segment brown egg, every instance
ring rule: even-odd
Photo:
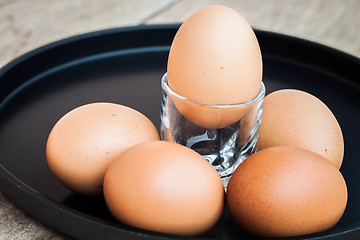
[[[274,146],[292,146],[304,148],[317,153],[325,157],[339,169],[343,161],[344,149],[344,144],[342,132],[338,122],[329,108],[320,100],[311,94],[299,90],[287,89],[283,89],[272,93],[265,97],[263,107],[262,119],[258,141],[258,148],[259,150]]]
[[[300,148],[284,146],[278,146],[262,150],[250,156],[236,169],[229,181],[227,191],[227,204],[229,211],[235,222],[245,230],[253,234],[268,237],[282,237],[302,235],[322,231],[330,228],[336,224],[344,212],[347,202],[347,188],[344,179],[339,170],[326,159],[319,154]]]
[[[210,229],[218,220],[222,214],[224,202],[224,190],[222,182],[216,171],[202,156],[190,149],[176,143],[161,141],[155,141],[137,145],[126,150],[114,161],[108,167],[104,181],[104,194],[107,205],[110,211],[117,220],[134,227],[166,233],[190,236],[198,235]]]
[[[189,17],[180,27],[172,43],[169,55],[167,70],[169,86],[175,92],[186,98],[199,104],[222,105],[244,103],[256,97],[259,92],[262,79],[262,57],[257,39],[251,27],[245,19],[236,11],[228,7],[217,5],[213,5],[199,10]],[[225,122],[234,123],[239,120],[239,114],[234,113],[234,119],[228,120],[229,116],[229,107],[221,108],[207,109],[203,111],[189,111],[182,114],[190,120],[202,127],[201,115],[206,114],[212,116],[213,112],[226,111],[225,116]],[[210,126],[216,128],[225,124],[220,120],[215,119],[216,123],[212,124],[207,123],[206,126]],[[179,106],[179,109],[190,108],[192,106]],[[243,108],[237,109],[236,108],[232,111],[243,111]],[[192,108],[199,108],[199,106],[193,106]],[[185,104],[179,102],[174,104]]]
[[[102,194],[102,185],[105,171],[109,163],[124,150],[136,144],[147,141],[158,140],[159,136],[157,130],[150,120],[138,111],[121,105],[110,103],[93,103],[78,107],[69,112],[58,121],[53,128],[48,138],[46,149],[46,154],[48,165],[55,176],[66,186],[75,192],[86,195],[98,195]]]

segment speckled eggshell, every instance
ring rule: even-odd
[[[269,237],[287,237],[308,234],[326,230],[334,226],[342,216],[347,203],[347,189],[345,181],[340,171],[322,156],[313,152],[300,148],[284,146],[272,147],[257,152],[246,159],[235,171],[229,181],[227,191],[227,206],[232,217],[242,229],[255,235]]]
[[[156,141],[139,144],[126,150],[114,161],[108,167],[104,181],[104,194],[107,205],[113,216],[119,221],[134,227],[165,233],[187,236],[195,236],[203,233],[211,228],[218,220],[222,214],[224,203],[224,189],[221,179],[212,165],[196,152],[179,144],[163,141]]]
[[[262,57],[258,42],[253,30],[246,20],[236,11],[228,7],[219,5],[212,5],[201,9],[194,13],[182,24],[173,40],[169,54],[167,69],[168,82],[171,89],[175,92],[186,98],[201,104],[238,104],[246,102],[256,97],[259,92],[262,79]],[[226,112],[223,117],[216,112],[223,111],[229,111],[229,108],[220,109],[215,108],[208,112],[196,110],[183,114],[190,120],[201,126],[214,128],[228,124],[234,123],[239,120],[238,115],[240,114]],[[213,115],[214,111],[219,117],[224,119],[220,121],[215,119],[213,124],[208,122],[204,125],[198,115],[205,114]],[[191,106],[179,106],[180,109],[191,109]],[[234,115],[234,119],[229,120],[230,115]],[[243,111],[243,109],[234,109],[234,111]]]
[[[262,120],[257,144],[259,150],[274,146],[292,146],[304,148],[322,155],[338,168],[341,166],[344,154],[344,142],[341,128],[337,120],[331,111],[321,100],[310,94],[303,91],[292,89],[284,89],[271,93],[264,98]]]
[[[101,195],[104,175],[108,164],[124,150],[138,143],[160,139],[156,128],[149,119],[139,112],[128,107],[117,104],[104,102],[87,104],[74,109],[63,116],[53,127],[47,140],[46,151],[47,162],[53,174],[66,186],[73,191],[85,195]]]

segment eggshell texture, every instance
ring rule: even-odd
[[[251,27],[245,19],[236,11],[228,7],[217,5],[213,5],[199,10],[192,15],[182,24],[173,40],[169,54],[167,70],[169,85],[172,90],[188,99],[204,104],[237,104],[246,102],[256,97],[259,92],[262,79],[262,57],[257,39]],[[190,120],[197,119],[198,111],[191,111],[191,114],[182,114]],[[212,111],[221,111],[224,109],[215,109]],[[195,123],[202,126],[202,121]],[[240,119],[233,119],[233,123]],[[215,123],[212,128],[217,128]]]
[[[107,205],[110,211],[117,220],[134,227],[166,233],[191,236],[198,235],[210,229],[218,220],[222,214],[224,202],[224,190],[222,182],[216,171],[202,156],[190,149],[176,143],[161,141],[155,141],[137,145],[126,150],[114,161],[108,167],[104,181],[104,194]]]
[[[74,109],[63,116],[54,126],[48,138],[46,149],[46,154],[48,165],[55,176],[66,186],[73,191],[85,195],[98,195],[102,194],[102,185],[105,171],[109,163],[124,150],[138,143],[155,140],[159,140],[159,135],[153,123],[141,113],[133,109],[118,104],[110,103],[91,103]]]
[[[170,87],[176,92],[192,100],[205,103],[220,104],[229,104],[245,102],[252,99],[258,94],[262,78],[262,61],[260,49],[255,35],[251,27],[245,19],[236,11],[228,7],[215,5],[206,7],[196,12],[187,19],[178,30],[171,46],[168,62],[168,77]]]
[[[278,146],[262,150],[250,156],[236,169],[229,181],[227,191],[227,206],[232,217],[243,229],[257,235],[269,237],[284,237],[308,234],[328,229],[335,225],[341,217],[345,209],[347,201],[347,189],[346,184],[339,170],[323,157],[313,152],[300,148],[284,146]]]
[[[325,157],[339,169],[343,161],[344,149],[344,142],[342,132],[339,124],[332,112],[321,100],[310,94],[299,90],[289,89],[285,89],[271,93],[265,97],[263,105],[262,121],[259,134],[258,145],[259,150],[274,146],[292,146],[304,148],[317,153]]]

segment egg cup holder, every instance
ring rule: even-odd
[[[222,179],[223,183],[226,189],[230,176],[234,171],[248,156],[256,151],[256,145],[258,137],[261,120],[263,101],[265,94],[265,86],[263,81],[258,95],[253,99],[247,102],[236,104],[227,105],[198,103],[188,99],[172,91],[168,84],[166,72],[161,79],[162,94],[161,99],[161,119],[160,136],[162,140],[171,141],[185,146],[194,150],[204,157],[215,168]]]

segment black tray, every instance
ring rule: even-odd
[[[181,237],[141,230],[118,223],[111,217],[102,198],[88,198],[74,194],[60,184],[50,172],[46,164],[45,147],[48,134],[55,123],[63,114],[80,105],[92,102],[103,101],[114,102],[129,106],[140,111],[151,119],[159,127],[160,97],[160,80],[166,69],[166,62],[170,45],[179,25],[166,25],[164,26],[144,26],[106,30],[73,37],[37,49],[15,60],[4,67],[0,72],[0,189],[20,207],[49,226],[71,237],[82,239],[175,239]],[[360,239],[360,143],[360,113],[359,109],[360,79],[360,63],[359,59],[339,51],[311,42],[296,38],[263,31],[256,31],[263,55],[264,67],[264,82],[267,88],[267,93],[284,88],[294,88],[304,90],[320,98],[333,112],[342,127],[345,144],[345,157],[341,170],[347,183],[349,195],[348,205],[343,216],[337,225],[329,231],[304,237],[327,239]],[[221,219],[215,227],[199,238],[226,239],[242,239],[251,238],[236,227],[225,210]]]

